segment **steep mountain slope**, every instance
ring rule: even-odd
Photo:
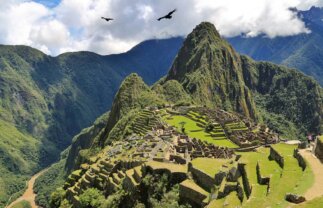
[[[260,36],[249,38],[242,36],[227,39],[239,53],[248,55],[257,60],[264,60],[282,64],[291,67],[299,69],[306,74],[314,77],[322,86],[323,82],[323,64],[322,60],[323,52],[323,48],[322,44],[323,40],[323,25],[322,21],[323,15],[323,8],[312,7],[309,11],[298,11],[298,14],[305,23],[307,28],[311,29],[311,33],[285,37],[278,37],[271,39],[266,37]]]
[[[256,62],[244,56],[240,56],[234,50],[226,41],[221,38],[213,25],[209,23],[202,23],[194,29],[192,33],[186,39],[169,72],[165,80],[178,80],[192,97],[195,102],[209,106],[217,106],[229,110],[238,112],[252,118],[257,118],[257,108],[260,112],[259,120],[266,119],[269,125],[281,133],[295,124],[293,128],[297,131],[290,135],[285,135],[292,137],[309,132],[320,132],[322,127],[321,117],[323,113],[322,104],[322,88],[313,80],[294,70],[264,62]],[[279,119],[289,121],[293,125],[280,126],[276,125],[275,116],[267,116],[272,113],[279,115]],[[257,98],[256,105],[253,98]]]
[[[216,106],[241,113],[251,118],[257,118],[254,102],[249,90],[245,85],[242,72],[240,57],[226,41],[222,39],[212,24],[206,23],[202,23],[194,29],[192,33],[187,37],[168,74],[165,80],[170,80],[174,79],[179,81],[187,92],[191,95],[197,103],[203,103],[210,107]]]
[[[59,157],[57,153],[69,145],[72,137],[78,133],[83,128],[89,125],[100,115],[108,110],[112,104],[112,100],[122,80],[131,72],[137,72],[145,77],[145,81],[151,84],[164,75],[172,60],[181,44],[180,38],[174,38],[166,41],[162,40],[145,41],[126,53],[117,55],[103,56],[88,52],[67,53],[56,57],[50,57],[37,50],[24,46],[0,46],[0,122],[8,126],[1,129],[3,137],[1,141],[5,144],[0,147],[6,156],[0,158],[0,162],[3,172],[1,179],[9,188],[0,192],[0,205],[6,202],[11,195],[24,186],[23,180],[40,168],[46,166]],[[24,158],[23,167],[15,167],[15,171],[6,166],[15,166],[21,161],[17,156]],[[13,141],[9,136],[11,128],[20,133]],[[6,161],[16,161],[11,164],[6,164]],[[13,145],[14,141],[24,145]],[[33,150],[31,156],[28,150]]]

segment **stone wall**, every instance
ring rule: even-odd
[[[175,155],[171,154],[170,157],[170,161],[175,161],[177,163],[182,164],[186,164],[186,160],[182,157],[178,155]]]
[[[270,177],[265,177],[261,175],[261,167],[259,162],[258,160],[256,168],[257,176],[257,180],[259,184],[264,185],[268,185],[270,182]]]
[[[261,166],[259,162],[258,160],[256,168],[257,176],[257,180],[259,184],[263,185],[267,185],[267,196],[270,192],[270,182],[271,178],[270,177],[266,177],[262,176],[261,171]]]
[[[303,171],[306,169],[307,165],[305,160],[299,152],[299,151],[300,150],[296,149],[295,148],[293,156],[298,160],[298,163],[300,167],[301,167]]]
[[[274,160],[279,164],[281,168],[284,168],[284,160],[283,156],[281,156],[271,145],[270,147],[270,159]]]
[[[243,180],[243,184],[244,190],[246,194],[247,198],[249,198],[251,194],[252,190],[252,187],[249,181],[246,170],[245,169],[245,165],[247,164],[239,163],[238,166],[238,168],[241,174]]]
[[[144,175],[148,173],[155,174],[163,175],[164,174],[168,175],[170,183],[173,184],[182,183],[180,182],[184,181],[187,177],[186,173],[180,172],[172,172],[168,169],[166,168],[162,168],[154,169],[148,165],[149,166],[144,166],[146,165],[142,166],[142,171]]]
[[[186,203],[188,203],[193,206],[191,207],[201,208],[205,207],[207,205],[204,200],[205,200],[206,196],[199,192],[193,190],[188,187],[184,186],[180,184],[179,191],[180,198],[181,202]]]
[[[238,189],[238,184],[236,183],[226,183],[224,186],[223,190],[219,190],[217,198],[219,199],[223,198],[227,196],[232,192],[236,191],[237,193]]]
[[[220,185],[215,179],[213,175],[213,177],[207,174],[200,170],[193,167],[191,163],[189,163],[188,170],[190,172],[191,172],[194,179],[198,185],[209,192],[213,189],[215,185]],[[221,183],[222,179],[220,182]],[[219,182],[219,179],[218,180]]]
[[[317,158],[319,158],[322,162],[323,160],[323,141],[322,136],[317,138],[315,143],[314,152]]]

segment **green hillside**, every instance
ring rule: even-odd
[[[142,43],[126,53],[117,55],[103,56],[88,52],[66,53],[56,57],[49,56],[35,49],[24,46],[8,46],[0,45],[0,122],[8,126],[1,129],[1,144],[0,148],[4,153],[0,160],[2,174],[1,181],[6,181],[6,186],[13,187],[0,192],[0,207],[8,200],[9,196],[24,187],[23,181],[33,173],[60,158],[57,153],[70,145],[72,138],[84,128],[90,125],[95,119],[108,110],[111,106],[113,98],[122,80],[133,71],[145,76],[145,81],[152,83],[158,80],[164,73],[169,66],[181,43],[175,38],[166,43],[162,40],[158,41],[151,40]],[[22,136],[12,138],[13,129]],[[148,51],[148,48],[158,48],[160,52],[154,51]],[[167,56],[159,57],[161,51],[167,52]],[[154,63],[144,62],[148,59],[155,59]],[[6,158],[11,162],[6,165]]]
[[[4,152],[13,163],[5,164],[6,158],[1,158],[0,163],[11,178],[7,179],[6,185],[15,184],[12,178],[21,177],[19,187],[7,189],[16,191],[23,188],[23,180],[39,168],[58,158],[48,153],[56,153],[66,147],[74,135],[71,146],[65,153],[64,159],[49,169],[36,183],[39,196],[37,200],[42,206],[64,207],[72,203],[74,207],[89,207],[92,202],[97,206],[112,207],[121,203],[142,205],[179,207],[191,204],[208,205],[215,196],[219,204],[227,197],[246,206],[246,200],[251,194],[249,181],[247,184],[248,168],[256,169],[255,162],[248,157],[253,154],[249,152],[239,158],[237,151],[256,150],[260,146],[267,146],[278,141],[277,131],[284,138],[303,138],[308,132],[319,133],[322,129],[322,89],[317,82],[297,71],[265,62],[256,62],[245,56],[241,56],[222,38],[212,24],[204,22],[195,28],[185,41],[167,75],[151,87],[144,83],[147,78],[147,66],[138,74],[145,74],[145,79],[134,73],[128,76],[130,68],[116,70],[114,65],[110,63],[111,57],[105,57],[86,52],[64,54],[58,57],[51,57],[27,47],[0,47],[1,60],[0,77],[0,117],[6,132],[11,129],[18,135],[11,141],[26,140],[27,146],[16,146],[17,150],[10,145],[10,135],[5,136],[3,147],[7,148]],[[212,181],[210,186],[199,177],[200,170],[208,165],[195,163],[198,157],[228,160],[215,169],[227,173],[228,177],[220,181]],[[305,173],[300,168],[280,170],[273,166],[273,170],[269,170],[268,174],[274,174],[273,183],[281,184],[277,171],[297,172],[297,177],[311,173],[309,167]],[[285,189],[302,192],[311,184],[309,179],[302,184],[298,184],[294,181]],[[289,146],[286,165],[294,166],[296,159],[289,156],[295,147]],[[270,196],[275,202],[283,199],[282,194]],[[266,164],[269,153],[267,148],[261,157]],[[49,193],[60,186],[49,202]],[[3,203],[12,192],[3,193]],[[229,172],[239,170],[233,180]],[[227,189],[234,190],[229,196],[225,194]],[[191,145],[190,150],[183,150],[185,145]],[[157,75],[151,75],[150,83]],[[36,155],[30,155],[28,148]],[[258,193],[263,194],[263,186]],[[251,204],[259,204],[255,199]],[[179,199],[184,200],[183,204],[179,203]],[[299,185],[303,190],[295,189]],[[189,193],[193,193],[197,197],[192,197]],[[178,139],[181,133],[183,140]],[[158,127],[163,133],[157,132]],[[111,107],[109,113],[104,113]],[[245,167],[245,161],[250,164]],[[254,177],[250,181],[257,181]]]
[[[220,206],[229,202],[235,205],[246,207],[260,206],[267,203],[285,206],[284,195],[288,192],[303,194],[312,184],[312,171],[308,166],[304,171],[298,164],[297,159],[293,157],[295,146],[281,144],[273,145],[269,148],[260,147],[279,142],[276,132],[288,138],[296,137],[301,138],[308,132],[320,132],[322,109],[322,88],[312,79],[294,70],[264,62],[256,62],[247,57],[238,55],[229,44],[221,38],[213,25],[209,23],[200,23],[186,39],[167,76],[163,78],[151,87],[147,86],[138,75],[132,74],[123,81],[114,99],[109,115],[100,127],[96,124],[80,133],[73,141],[66,165],[70,174],[62,188],[55,192],[54,202],[56,207],[62,205],[85,206],[85,198],[92,193],[95,197],[87,203],[94,203],[98,206],[139,205],[148,204],[152,207],[167,206],[181,206],[182,201],[197,207],[211,206]],[[225,159],[223,163],[217,165],[211,173],[208,168],[209,160]],[[179,197],[175,201],[165,197],[171,193]],[[225,179],[217,180],[223,172],[227,172]],[[202,179],[218,173],[215,179]],[[295,177],[290,181],[287,176],[293,172]],[[281,157],[285,161],[284,166],[279,163]],[[276,151],[279,158],[272,158]],[[210,158],[202,161],[194,158]],[[284,190],[280,188],[287,180]],[[268,187],[276,191],[270,193]],[[263,179],[256,175],[257,170]],[[159,134],[158,128],[165,132]],[[193,149],[184,151],[184,147]],[[258,196],[264,196],[261,201]]]

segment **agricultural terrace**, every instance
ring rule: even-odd
[[[197,169],[213,177],[222,169],[223,165],[225,165],[228,167],[230,166],[229,162],[231,161],[226,159],[202,158],[197,158],[193,160],[192,161],[192,166]]]
[[[191,111],[190,112],[187,116],[177,115],[168,115],[163,117],[164,119],[168,124],[173,126],[178,129],[179,133],[180,132],[183,125],[185,129],[185,134],[192,138],[196,138],[221,147],[235,148],[239,147],[227,138],[226,137],[221,126],[216,126],[212,132],[205,132],[205,126],[206,124],[205,117],[201,116],[198,117],[198,114]]]
[[[180,172],[183,173],[187,173],[187,166],[185,165],[174,164],[170,163],[166,163],[154,161],[150,161],[146,163],[146,166],[150,166],[153,170],[163,169],[167,169],[168,170],[172,173]]]
[[[293,156],[293,150],[298,147],[294,145],[281,144],[273,145],[274,149],[280,153],[284,157],[285,163],[284,170],[273,160],[268,159],[270,152],[270,148],[260,148],[255,152],[238,153],[242,155],[240,160],[246,163],[246,169],[249,181],[252,185],[252,192],[249,200],[243,202],[243,207],[285,207],[289,204],[284,199],[286,193],[304,194],[307,189],[312,185],[314,180],[312,171],[309,165],[304,171],[299,167],[298,162]],[[256,167],[258,160],[261,165],[261,175],[264,177],[270,177],[270,191],[267,195],[267,185],[260,185],[257,181]]]
[[[236,193],[237,192],[231,192],[229,195],[224,198],[211,201],[207,207],[208,208],[214,208],[231,207],[241,207],[241,203]]]

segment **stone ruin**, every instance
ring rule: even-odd
[[[209,143],[205,142],[202,141],[195,138],[192,139],[185,135],[181,135],[177,137],[177,142],[174,146],[174,150],[171,155],[171,159],[175,161],[176,162],[183,164],[186,159],[187,162],[195,158],[201,157],[216,158],[223,158],[227,159],[232,157],[234,155],[234,151],[225,147],[219,147]]]

